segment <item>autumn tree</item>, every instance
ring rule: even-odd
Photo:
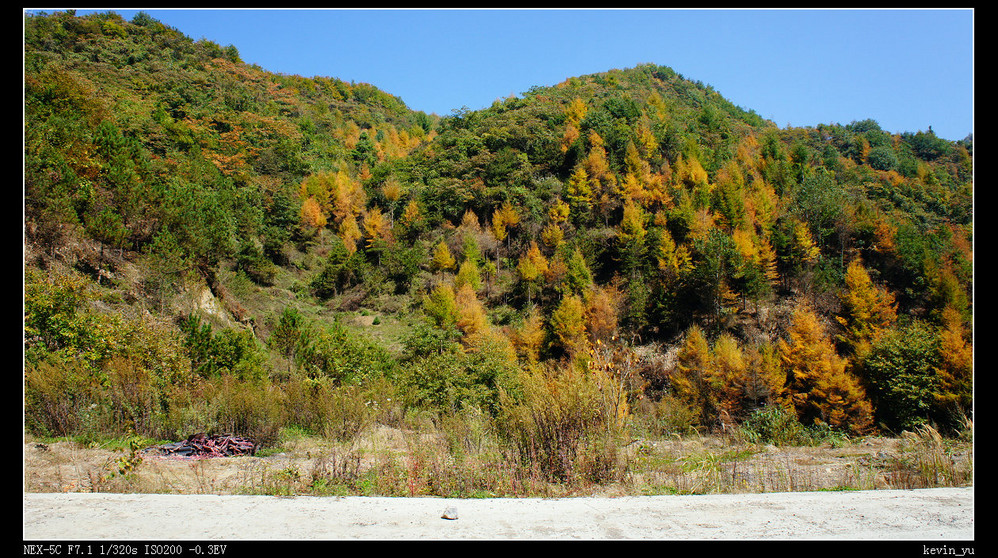
[[[564,241],[565,236],[565,232],[557,223],[551,222],[543,229],[540,236],[543,243],[552,250],[557,251]]]
[[[398,222],[398,229],[402,236],[409,238],[415,237],[421,231],[425,221],[419,204],[414,198],[407,203]]]
[[[744,352],[747,366],[744,390],[745,401],[755,407],[765,404],[778,406],[782,408],[788,407],[788,402],[786,396],[786,375],[783,370],[777,348],[774,344],[766,342],[747,347]]]
[[[609,343],[617,336],[619,325],[619,318],[624,300],[623,293],[613,285],[596,286],[587,292],[585,297],[586,311],[586,329],[593,342]]]
[[[300,217],[302,226],[313,233],[320,230],[326,226],[327,220],[324,212],[320,204],[315,197],[311,196],[304,200],[301,206]]]
[[[548,216],[552,224],[561,225],[568,221],[571,210],[569,204],[559,198],[552,202],[548,210]]]
[[[530,363],[536,363],[539,359],[544,340],[546,335],[544,325],[544,316],[538,306],[532,306],[520,327],[516,329],[514,337],[516,349]]]
[[[847,369],[847,361],[838,355],[817,314],[801,303],[794,311],[791,324],[786,337],[778,341],[781,363],[787,376],[789,395],[801,423],[825,424],[838,429],[845,429],[855,433],[867,432],[872,423],[872,408],[860,383]]]
[[[934,395],[936,404],[949,420],[970,416],[972,412],[973,394],[973,368],[974,360],[973,347],[969,340],[960,312],[952,307],[948,307],[943,310],[942,317],[943,323],[939,333],[939,351],[940,357],[935,371],[938,377],[937,389]]]
[[[456,263],[456,261],[451,252],[445,240],[441,240],[435,247],[431,264],[434,270],[439,271],[445,271],[453,269]]]
[[[736,340],[730,333],[724,332],[715,340],[712,353],[712,361],[713,365],[710,375],[710,383],[716,395],[719,417],[723,424],[731,424],[742,417],[748,384],[748,364],[743,351]]]
[[[366,214],[364,221],[364,237],[368,249],[379,242],[386,242],[390,240],[390,224],[379,207],[372,207]]]
[[[464,282],[457,290],[455,294],[455,304],[457,315],[455,326],[463,333],[466,344],[473,344],[477,336],[486,332],[488,325],[485,309],[471,285]]]
[[[391,224],[394,224],[395,214],[396,208],[405,192],[405,190],[398,180],[391,176],[382,186],[381,190],[382,194],[389,203],[389,220]]]
[[[585,223],[591,213],[594,201],[594,193],[590,178],[584,166],[578,165],[573,171],[566,184],[565,195],[570,209],[571,215],[574,217],[576,225]]]
[[[501,207],[497,209],[493,212],[491,225],[493,233],[497,240],[501,242],[508,239],[509,229],[517,226],[521,220],[521,216],[514,206],[507,201],[503,203]]]
[[[531,301],[533,292],[536,287],[538,281],[543,277],[547,270],[548,266],[548,261],[541,252],[535,240],[531,242],[526,253],[519,258],[517,269],[521,279],[525,282],[527,287],[528,303]]]
[[[326,172],[322,172],[306,176],[299,185],[298,193],[303,202],[310,200],[317,210],[321,212],[323,220],[330,216],[332,209],[332,198],[333,178],[331,174]]]
[[[585,309],[581,296],[574,294],[565,295],[550,317],[550,323],[556,344],[572,356],[584,347],[586,331],[585,322]]]
[[[687,330],[682,344],[678,352],[675,366],[670,377],[672,389],[676,396],[687,403],[695,410],[698,423],[702,426],[711,426],[718,416],[718,401],[712,383],[713,360],[709,342],[699,326],[694,325]]]
[[[434,288],[429,294],[423,296],[423,308],[427,315],[436,326],[446,331],[456,328],[459,317],[455,290],[450,284],[441,283]]]
[[[659,270],[666,280],[667,285],[671,286],[680,278],[686,274],[693,268],[692,257],[689,248],[685,245],[677,244],[668,229],[663,228],[659,236],[658,247],[656,258]]]
[[[874,285],[868,273],[859,259],[855,259],[848,266],[845,276],[845,288],[841,294],[842,312],[836,318],[845,330],[841,338],[851,348],[852,352],[860,357],[868,351],[870,346],[882,333],[893,325],[897,317],[894,295],[885,288]]]
[[[352,254],[357,250],[357,245],[362,237],[362,233],[358,224],[356,217],[353,213],[347,213],[340,223],[338,229],[338,235],[343,242],[349,253]]]
[[[481,288],[482,284],[479,266],[475,258],[470,257],[466,257],[462,262],[458,269],[457,273],[454,280],[455,288],[459,289],[467,284],[474,292],[478,292]]]

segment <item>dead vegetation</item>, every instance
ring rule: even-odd
[[[202,459],[182,459],[147,454],[133,443],[127,447],[87,446],[68,441],[41,441],[27,437],[24,444],[24,490],[28,492],[98,492],[207,494],[332,495],[482,497],[691,494],[845,490],[908,489],[973,485],[973,442],[966,440],[943,438],[929,426],[894,438],[873,437],[809,446],[778,446],[753,443],[727,436],[694,436],[632,441],[619,454],[619,472],[614,482],[550,483],[522,468],[514,467],[488,439],[487,435],[378,426],[346,443],[285,432],[278,447],[249,456]]]

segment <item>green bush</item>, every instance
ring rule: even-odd
[[[806,428],[802,425],[794,414],[778,406],[766,406],[753,411],[750,415],[741,425],[741,430],[751,443],[770,444],[777,446],[806,445],[810,443],[810,437]]]
[[[877,341],[862,363],[862,371],[867,381],[869,394],[875,405],[877,419],[887,428],[895,431],[910,430],[927,423],[932,417],[934,399],[933,394],[937,391],[938,379],[936,371],[939,361],[938,337],[928,325],[916,322],[909,325],[890,331]]]
[[[232,374],[241,379],[249,381],[258,381],[265,377],[267,372],[263,366],[264,354],[251,331],[225,328],[213,333],[210,325],[202,323],[198,316],[192,315],[181,322],[181,331],[184,336],[184,345],[188,351],[193,369],[204,378],[217,377],[223,374]]]

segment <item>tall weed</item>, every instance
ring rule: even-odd
[[[609,482],[622,476],[618,452],[621,430],[613,412],[605,407],[607,400],[602,397],[597,384],[585,368],[569,364],[559,367],[545,367],[525,371],[521,383],[523,397],[518,400],[504,397],[503,414],[500,421],[500,437],[511,450],[510,454],[522,469],[534,471],[547,482],[569,482],[583,480],[594,482]]]

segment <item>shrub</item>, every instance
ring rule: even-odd
[[[502,415],[498,421],[500,437],[520,467],[537,471],[546,482],[571,482],[581,480],[592,482],[607,482],[619,479],[623,472],[618,457],[618,445],[621,432],[616,420],[606,420],[614,415],[605,408],[606,403],[591,375],[582,367],[571,364],[558,368],[548,367],[523,372],[521,399],[514,399],[507,396],[503,398]]]
[[[77,433],[86,422],[86,416],[97,399],[95,395],[96,386],[92,376],[80,364],[66,363],[55,361],[45,361],[37,364],[30,364],[25,367],[24,378],[24,417],[26,430],[35,434],[53,436],[65,436]]]
[[[867,161],[872,168],[883,171],[895,170],[899,164],[898,158],[893,149],[889,146],[878,146],[871,149],[867,157]]]
[[[878,420],[888,428],[895,430],[911,429],[926,423],[932,411],[938,380],[936,371],[939,361],[938,339],[934,331],[924,324],[914,322],[908,326],[889,331],[875,343],[861,365],[867,380],[871,397],[874,401]]]
[[[359,386],[350,385],[335,388],[329,391],[328,395],[322,403],[325,408],[325,419],[322,424],[322,432],[325,437],[341,442],[347,442],[356,438],[362,431],[373,423],[376,417],[375,411],[371,406],[367,394]]]
[[[778,406],[767,406],[755,410],[741,425],[741,430],[752,443],[769,444],[778,446],[803,445],[809,442],[809,438],[807,430],[799,421],[794,413],[789,412]]]
[[[660,400],[641,399],[635,407],[635,422],[639,425],[651,436],[687,435],[695,432],[698,422],[698,412],[696,408],[672,394],[666,394]]]
[[[244,382],[230,375],[226,375],[211,382],[203,397],[215,403],[214,413],[208,418],[212,422],[204,428],[194,428],[193,432],[200,431],[223,433],[230,433],[248,437],[263,445],[271,444],[277,439],[281,426],[285,424],[284,397],[277,385],[269,384],[255,384]]]

